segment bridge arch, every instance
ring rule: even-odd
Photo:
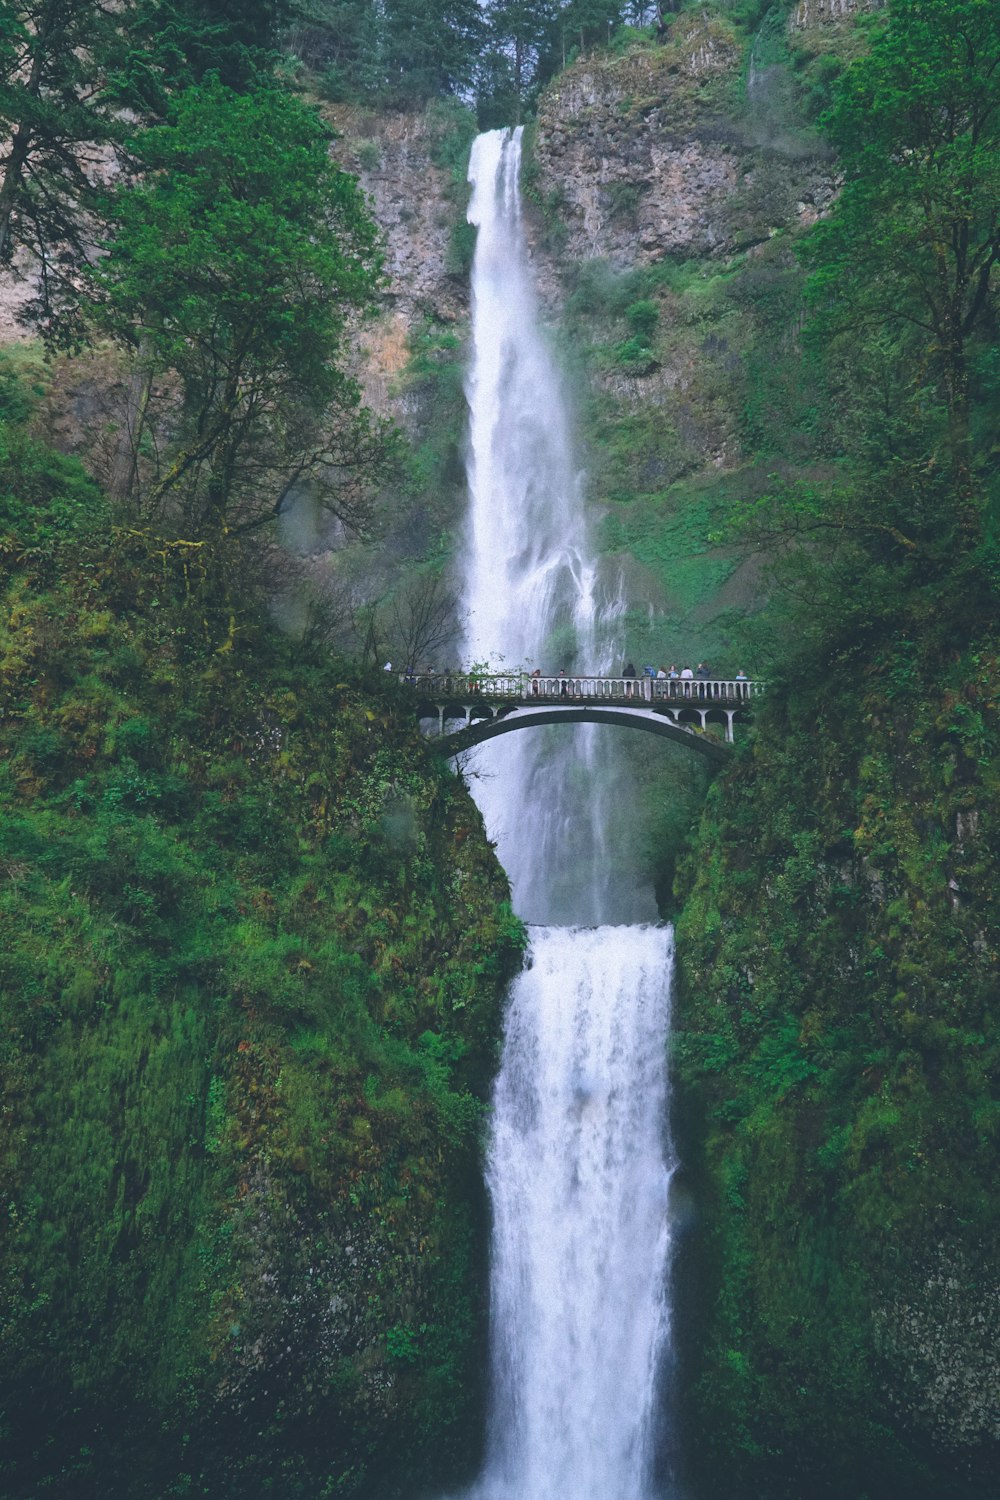
[[[500,736],[528,728],[554,724],[595,723],[640,730],[676,742],[718,764],[726,760],[730,753],[727,746],[656,710],[636,707],[584,705],[563,706],[552,704],[536,706],[517,705],[498,709],[494,716],[471,719],[460,729],[438,735],[433,744],[439,752],[449,757]]]

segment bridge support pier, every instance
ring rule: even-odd
[[[474,712],[485,710],[491,719],[496,719],[502,708],[502,704],[478,702],[474,704],[462,704],[461,709],[464,714],[464,724],[466,728],[471,727],[474,721],[473,716]],[[446,734],[446,716],[449,710],[449,704],[443,701],[433,702],[433,708],[436,714],[438,727],[438,738],[444,738]],[[456,717],[453,712],[449,717]]]

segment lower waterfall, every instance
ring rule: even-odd
[[[531,964],[515,985],[509,1008],[502,1066],[496,1089],[488,1179],[494,1214],[492,1281],[492,1414],[486,1470],[475,1494],[485,1500],[643,1500],[649,1493],[658,1368],[668,1327],[666,1290],[670,1158],[665,1146],[665,1056],[671,935],[665,928],[649,927],[537,928],[532,933]]]
[[[670,1239],[666,1061],[672,932],[642,919],[656,908],[627,871],[629,852],[615,849],[615,752],[607,731],[583,725],[578,730],[528,730],[476,753],[472,788],[512,883],[515,908],[533,926],[526,968],[512,988],[492,1118],[487,1175],[493,1214],[491,1282],[491,1395],[486,1461],[470,1500],[650,1500],[661,1419],[661,1378],[669,1346],[668,1266]],[[621,648],[613,636],[622,601],[602,594],[559,375],[541,332],[522,225],[519,188],[520,130],[480,135],[472,149],[470,218],[479,229],[473,272],[473,358],[468,380],[470,517],[465,557],[466,661],[597,670]]]

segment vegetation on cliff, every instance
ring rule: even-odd
[[[989,1494],[997,1457],[997,1207],[992,1185],[999,1125],[1000,1034],[997,1015],[1000,730],[994,705],[998,647],[989,620],[952,620],[930,635],[906,620],[830,657],[821,653],[773,686],[754,741],[733,772],[711,790],[697,848],[681,880],[686,899],[678,926],[681,981],[677,1053],[688,1160],[704,1221],[696,1240],[702,1310],[690,1411],[712,1454],[712,1493],[731,1493],[734,1463],[746,1491],[785,1494]]]
[[[500,996],[522,940],[475,808],[449,771],[426,756],[416,727],[390,690],[306,647],[292,648],[239,603],[240,575],[212,549],[116,523],[87,477],[8,421],[2,429],[2,771],[6,812],[0,832],[4,1216],[4,1494],[72,1488],[74,1494],[365,1493],[468,1463],[475,1440],[480,1361],[478,1144],[481,1103],[493,1065]]]
[[[356,526],[394,451],[391,434],[364,412],[349,366],[349,325],[369,308],[380,283],[378,234],[356,182],[331,161],[329,129],[274,71],[278,5],[224,8],[193,4],[47,5],[4,16],[1,102],[12,137],[0,166],[6,259],[35,255],[36,306],[49,349],[108,337],[134,358],[116,425],[87,435],[107,491],[43,442],[33,397],[5,358],[0,374],[0,718],[0,1053],[4,1203],[0,1311],[5,1353],[0,1398],[3,1493],[374,1495],[454,1477],[474,1461],[481,1382],[480,1119],[494,1062],[501,994],[524,941],[477,812],[456,778],[426,755],[417,726],[388,679],[336,661],[309,627],[293,644],[268,619],[268,599],[289,573],[274,538],[289,493]],[[57,113],[89,69],[100,82],[60,124]],[[60,209],[42,224],[38,202]]]
[[[1000,1121],[1000,1035],[997,1012],[1000,728],[996,712],[998,564],[996,442],[996,156],[1000,126],[1000,23],[992,5],[898,0],[837,86],[830,116],[848,176],[842,197],[806,247],[817,311],[804,356],[837,405],[840,451],[829,475],[775,485],[741,518],[752,539],[772,548],[774,596],[757,640],[768,634],[771,684],[753,742],[709,796],[698,845],[680,878],[678,1054],[688,1158],[701,1205],[701,1320],[689,1412],[706,1441],[706,1493],[741,1493],[986,1496],[993,1493],[1000,1425],[997,1403],[997,1208],[992,1186]]]

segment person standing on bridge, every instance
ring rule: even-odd
[[[694,672],[690,667],[686,666],[680,673],[684,697],[690,697],[692,692],[692,685],[694,677]]]
[[[634,680],[636,676],[636,670],[634,666],[631,662],[627,662],[623,669],[622,676],[625,681],[624,691],[626,697],[632,697],[634,690]]]
[[[559,676],[559,692],[560,696],[568,696],[568,681],[565,669],[560,669]]]
[[[540,693],[540,684],[541,672],[539,668],[535,668],[531,675],[531,694],[537,697]]]

